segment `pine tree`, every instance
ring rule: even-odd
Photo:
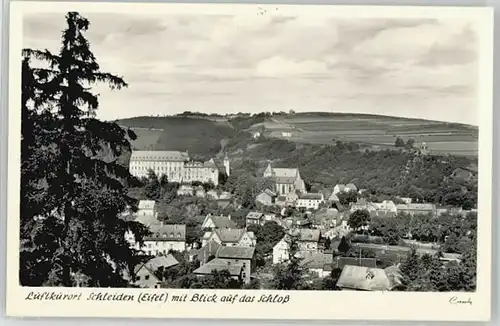
[[[342,237],[337,249],[338,249],[339,252],[345,255],[349,250],[350,249],[350,245],[348,241],[344,235],[343,237]]]
[[[134,181],[127,168],[116,160],[131,148],[129,141],[135,139],[135,133],[123,129],[116,124],[100,121],[95,118],[98,107],[98,95],[92,93],[92,86],[98,82],[107,83],[113,90],[128,86],[121,78],[101,71],[84,35],[89,26],[89,21],[74,11],[66,15],[67,28],[63,31],[61,48],[57,55],[49,52],[29,49],[23,50],[22,73],[22,167],[20,276],[21,284],[34,286],[49,285],[75,286],[84,278],[87,286],[125,286],[123,272],[138,258],[123,237],[127,230],[132,230],[139,241],[148,231],[135,222],[128,222],[120,218],[120,214],[128,207],[135,209],[138,203],[127,195],[127,186]],[[30,66],[31,60],[39,60],[49,64],[47,69],[35,69]]]

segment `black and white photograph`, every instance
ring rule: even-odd
[[[144,11],[76,10],[28,10],[22,14],[21,48],[11,65],[18,72],[20,95],[11,111],[19,116],[19,166],[18,191],[16,240],[17,282],[21,288],[112,288],[136,290],[246,290],[243,302],[271,301],[286,304],[288,294],[306,290],[309,296],[358,292],[409,293],[462,293],[442,300],[456,310],[466,307],[468,298],[478,290],[478,239],[482,236],[490,247],[488,229],[480,229],[481,223],[490,223],[489,180],[479,196],[479,178],[491,179],[488,155],[482,166],[480,148],[488,148],[490,126],[480,138],[484,121],[491,124],[491,118],[481,116],[482,94],[492,86],[482,82],[484,30],[478,15],[375,15],[366,8],[363,15],[322,14],[309,14],[294,6],[244,5],[245,10],[189,10],[198,5],[186,5],[186,10]],[[483,274],[489,275],[489,261],[485,257]],[[169,301],[183,301],[182,296],[170,296]]]

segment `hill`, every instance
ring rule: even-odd
[[[337,141],[350,142],[356,142],[366,148],[379,149],[392,148],[398,136],[406,141],[412,137],[418,144],[425,142],[430,151],[441,154],[448,154],[472,156],[477,156],[478,142],[478,128],[475,126],[455,123],[377,115],[318,112],[308,112],[306,113],[284,114],[262,114],[249,117],[239,117],[230,121],[236,129],[252,132],[258,131],[267,137],[285,139],[301,143],[324,144],[333,144]]]
[[[140,117],[118,120],[117,123],[122,126],[132,129],[137,134],[137,139],[132,144],[133,149],[138,150],[176,150],[183,151],[187,150],[194,155],[203,158],[208,158],[214,156],[221,151],[223,142],[227,139],[233,137],[237,132],[227,123],[198,118],[179,116],[168,116],[166,117]]]

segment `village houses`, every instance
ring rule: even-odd
[[[343,184],[336,184],[333,190],[333,194],[337,195],[337,194],[345,192],[349,192],[353,191],[357,192],[358,190],[356,186],[352,183],[348,183],[347,185]]]
[[[296,202],[296,207],[299,208],[312,209],[317,210],[322,203],[324,203],[324,198],[323,194],[321,192],[317,193],[310,193],[300,194]]]
[[[169,254],[165,256],[158,256],[151,259],[144,263],[139,264],[135,267],[134,272],[135,278],[131,283],[141,288],[159,288],[162,280],[157,274],[162,274],[166,270],[179,264],[179,263],[172,254]]]
[[[266,189],[257,195],[255,201],[260,204],[265,206],[269,206],[273,205],[276,198],[276,193],[268,189]]]
[[[264,218],[264,214],[260,212],[251,211],[253,212],[249,212],[246,216],[246,224],[247,228],[249,225],[261,225],[264,223],[263,216]]]
[[[147,255],[159,255],[161,254],[166,255],[170,250],[182,252],[186,250],[186,225],[180,224],[167,224],[157,223],[149,226],[150,230],[152,234],[143,238],[143,245],[141,248],[139,242],[135,241],[133,236],[129,231],[126,237],[128,240],[136,250],[140,250]]]
[[[290,231],[290,233],[285,235],[273,248],[273,264],[278,264],[288,260],[289,258],[290,244],[292,237],[296,239],[299,251],[319,251],[320,231],[315,229],[307,229],[303,228],[301,229],[297,229]]]
[[[202,247],[206,244],[211,241],[215,241],[223,246],[228,246],[251,247],[255,247],[256,243],[256,238],[253,232],[249,231],[245,229],[235,229],[213,229],[215,230],[205,232],[202,238]]]
[[[232,221],[230,216],[219,216],[208,214],[204,219],[201,226],[202,229],[216,229],[233,228],[237,228],[236,224]]]

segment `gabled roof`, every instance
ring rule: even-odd
[[[245,229],[236,229],[232,228],[234,229],[216,229],[215,231],[222,242],[230,243],[234,243],[238,242],[246,231]]]
[[[135,273],[137,273],[141,268],[145,267],[151,272],[153,272],[159,269],[160,267],[167,268],[177,265],[179,263],[172,254],[168,254],[167,256],[158,256],[153,258],[142,264],[137,265],[135,269]]]
[[[303,258],[300,263],[303,267],[313,269],[331,269],[330,265],[331,267],[333,255],[329,254],[315,251],[299,251],[298,254],[299,257]]]
[[[336,187],[341,191],[343,191],[345,188],[346,187],[345,184],[338,184],[334,187]]]
[[[266,194],[270,196],[271,197],[275,197],[276,195],[277,194],[269,189],[266,189],[259,194],[259,195],[264,194]]]
[[[211,219],[216,229],[232,228],[236,228],[237,226],[235,222],[231,220],[228,216],[210,216]]]
[[[250,212],[246,215],[246,219],[259,220],[263,217],[264,214],[260,212]]]
[[[356,185],[353,184],[353,183],[349,183],[344,187],[348,189],[346,190],[352,191],[356,191],[358,190],[356,186]]]
[[[378,268],[374,268],[346,265],[343,269],[341,274],[337,282],[337,287],[352,289],[370,291],[389,291],[401,283],[399,278],[396,272],[398,268],[391,268],[386,270]]]
[[[272,169],[274,177],[283,178],[295,178],[299,172],[300,171],[296,168],[274,168]]]
[[[186,237],[186,225],[182,224],[155,224],[150,226],[150,230],[153,234],[147,237],[143,237],[145,241],[185,241]]]
[[[250,247],[230,246],[223,246],[219,247],[216,253],[216,257],[218,258],[239,259],[252,259],[254,255],[255,249],[255,247]]]
[[[218,258],[214,258],[214,259],[205,264],[201,266],[193,272],[195,274],[208,275],[212,273],[212,271],[219,271],[228,270],[231,276],[238,276],[241,274],[243,267],[244,262],[235,262],[234,260],[228,259]]]
[[[215,256],[215,255],[217,251],[221,246],[222,245],[212,239],[196,252],[196,255],[199,261],[202,262],[206,261],[210,256]]]

